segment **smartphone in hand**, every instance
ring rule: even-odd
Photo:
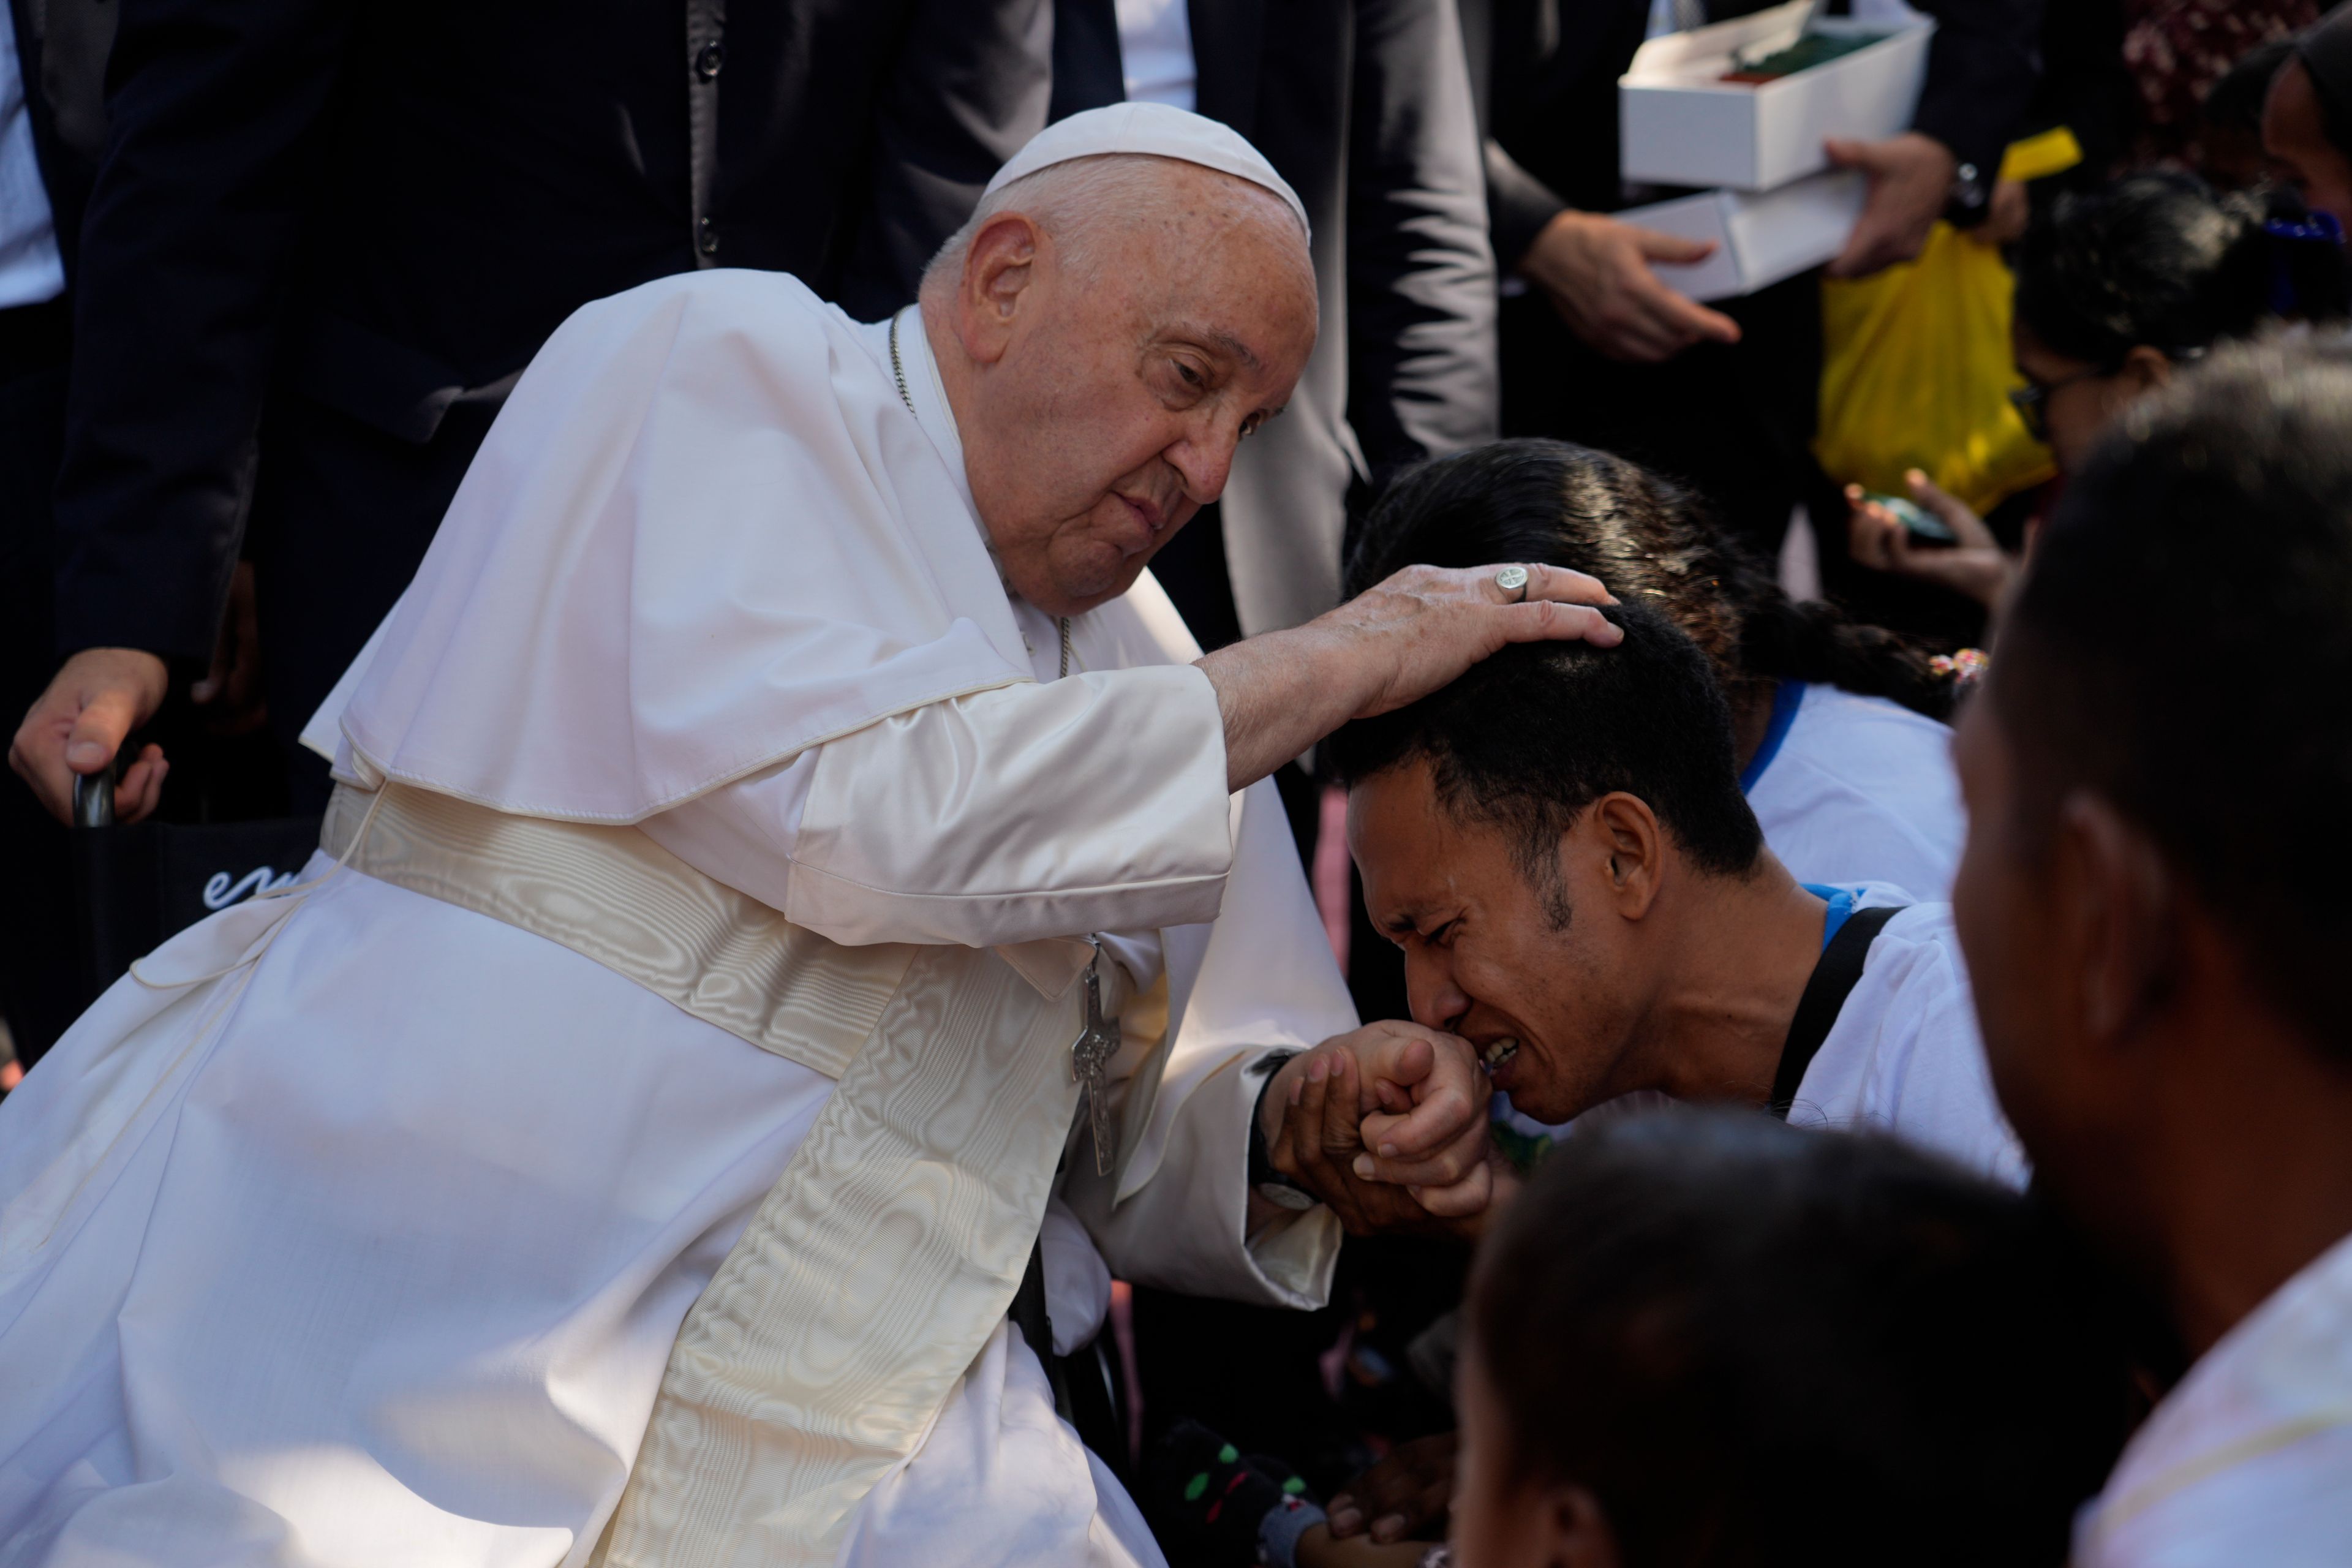
[[[1958,542],[1958,535],[1948,524],[1910,500],[1877,492],[1865,492],[1865,500],[1888,510],[1900,521],[1916,542],[1952,545]]]

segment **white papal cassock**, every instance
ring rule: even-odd
[[[1151,582],[1069,624],[1073,674],[1058,680],[1059,628],[1003,589],[972,508],[957,436],[916,313],[900,318],[903,403],[884,326],[857,326],[786,277],[720,270],[658,282],[584,309],[560,331],[517,387],[410,590],[346,686],[329,845],[289,893],[223,912],[150,954],[76,1026],[0,1113],[0,1563],[1154,1563],[1132,1505],[1053,1415],[1038,1363],[1003,1317],[1046,1205],[1055,1337],[1091,1332],[1108,1285],[1083,1235],[1120,1275],[1186,1290],[1295,1306],[1323,1300],[1339,1231],[1322,1209],[1245,1237],[1247,1119],[1267,1049],[1308,1045],[1355,1023],[1269,785],[1229,798],[1218,706],[1182,626]],[[1116,1077],[1118,1166],[1097,1179],[1068,1068],[1088,932],[1103,932],[1129,1033]]]

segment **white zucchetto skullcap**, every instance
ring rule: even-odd
[[[1307,214],[1296,192],[1245,138],[1221,122],[1167,105],[1149,102],[1126,102],[1072,114],[1037,133],[998,171],[982,194],[990,196],[1013,182],[1055,164],[1088,157],[1117,154],[1151,155],[1193,163],[1257,184],[1282,198],[1311,236]]]

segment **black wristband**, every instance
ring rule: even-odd
[[[1302,1209],[1312,1206],[1316,1200],[1309,1191],[1272,1165],[1263,1126],[1263,1102],[1282,1065],[1301,1053],[1295,1051],[1270,1052],[1248,1070],[1263,1072],[1265,1078],[1251,1107],[1248,1148],[1248,1179],[1253,1188],[1282,1206]]]

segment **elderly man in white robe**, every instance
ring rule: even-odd
[[[1202,658],[1142,570],[1154,550],[1221,489],[1236,444],[1281,408],[1315,335],[1303,210],[1265,162],[1232,132],[1170,109],[1129,104],[1065,121],[1014,157],[905,313],[859,326],[784,276],[715,271],[662,281],[584,309],[558,332],[516,389],[408,593],[329,707],[341,787],[320,853],[296,887],[192,927],[110,990],[0,1111],[0,1563],[1155,1563],[1160,1555],[1121,1489],[1054,1413],[1037,1352],[1005,1318],[1044,1229],[1053,1334],[1080,1342],[1099,1320],[1110,1268],[1174,1288],[1305,1307],[1323,1300],[1339,1232],[1328,1212],[1271,1204],[1248,1181],[1253,1118],[1347,1053],[1384,1171],[1440,1205],[1481,1204],[1483,1084],[1463,1042],[1402,1024],[1357,1029],[1265,775],[1347,719],[1411,701],[1511,640],[1614,637],[1591,580],[1544,568],[1410,573],[1312,624]]]

